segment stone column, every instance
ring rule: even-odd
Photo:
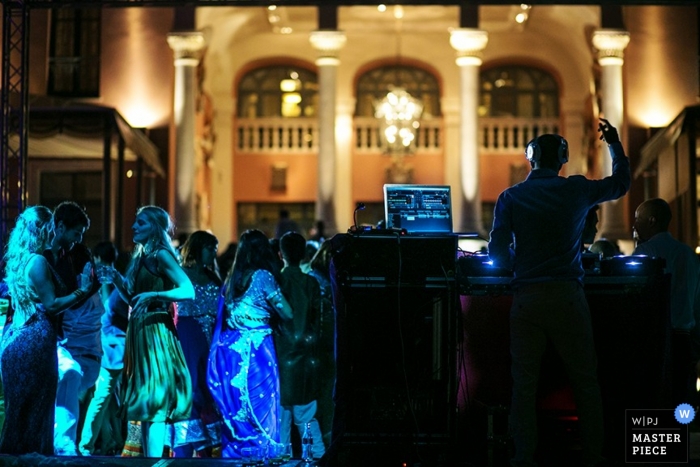
[[[339,51],[346,44],[346,36],[342,31],[332,30],[318,30],[311,33],[310,40],[312,45],[318,52],[318,57],[315,63],[319,68],[319,100],[318,123],[319,134],[317,195],[316,199],[315,218],[324,221],[327,233],[331,235],[337,232],[335,187],[336,143],[335,137],[336,119],[336,84],[337,68],[340,62],[337,56]]]
[[[453,190],[453,196],[460,196],[462,208],[458,226],[455,226],[456,230],[464,232],[476,232],[485,235],[482,219],[480,189],[480,171],[478,137],[479,72],[479,68],[482,62],[481,57],[481,51],[486,47],[488,40],[488,32],[472,28],[457,28],[450,31],[450,44],[457,52],[456,64],[460,67],[460,169],[460,186]]]
[[[601,74],[602,114],[611,124],[617,128],[621,137],[624,120],[624,108],[622,67],[624,62],[623,53],[630,40],[629,33],[623,30],[613,29],[602,29],[594,32],[592,40],[594,46],[598,51],[598,59],[602,70]],[[602,204],[602,222],[599,228],[600,236],[609,239],[630,239],[631,233],[626,226],[623,200],[616,200]],[[612,163],[607,146],[602,143],[599,154],[603,176],[609,176],[612,172]]]
[[[173,216],[176,223],[178,232],[190,234],[198,229],[198,217],[196,183],[196,160],[195,141],[196,111],[195,106],[197,87],[196,69],[199,63],[200,55],[206,44],[204,34],[199,32],[179,32],[169,34],[167,38],[168,44],[174,52],[174,60],[175,70],[173,112],[175,128],[175,158],[174,171],[170,171],[174,176],[174,209]]]

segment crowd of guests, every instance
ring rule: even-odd
[[[174,225],[168,213],[157,205],[139,208],[132,226],[134,249],[124,268],[114,243],[102,242],[89,249],[81,242],[91,222],[85,209],[67,200],[53,210],[43,206],[30,206],[20,214],[6,244],[2,293],[10,304],[0,346],[0,359],[5,416],[0,437],[0,453],[78,456],[107,455],[169,457],[285,457],[301,450],[300,437],[307,425],[312,427],[314,457],[321,458],[331,434],[333,370],[333,316],[329,286],[327,248],[322,249],[323,237],[308,240],[289,222],[279,227],[274,238],[258,230],[248,230],[217,259],[219,240],[207,231],[196,231],[183,238],[180,245],[173,241]],[[298,436],[292,436],[292,425],[298,428]]]
[[[285,210],[272,237],[259,230],[248,230],[217,259],[219,240],[207,231],[196,231],[173,243],[174,225],[168,213],[156,205],[139,208],[132,227],[134,248],[126,267],[119,266],[119,252],[111,242],[100,242],[90,251],[81,241],[91,222],[86,211],[75,202],[65,201],[52,210],[43,206],[29,206],[19,216],[4,251],[4,275],[0,292],[10,303],[0,345],[0,363],[5,415],[0,436],[0,454],[97,455],[247,458],[283,457],[300,452],[299,440],[311,434],[311,456],[321,459],[330,443],[335,375],[334,342],[335,325],[330,275],[331,242],[325,240],[321,221],[305,237]],[[509,426],[515,447],[514,465],[531,465],[537,444],[534,393],[545,343],[551,340],[569,364],[580,415],[585,465],[598,465],[602,460],[602,415],[590,316],[582,288],[582,255],[608,256],[619,254],[614,244],[603,239],[595,242],[598,204],[621,196],[630,188],[629,164],[614,127],[602,119],[600,130],[613,158],[613,175],[599,181],[557,175],[568,159],[567,141],[559,135],[541,135],[528,145],[527,156],[533,168],[526,181],[507,190],[499,197],[488,251],[495,263],[513,269],[514,302],[510,318],[513,391]],[[670,313],[673,403],[697,403],[694,382],[700,371],[700,337],[700,264],[694,251],[670,235],[671,208],[665,200],[653,198],[638,206],[633,229],[637,245],[634,253],[663,258],[670,275]],[[542,244],[540,227],[549,222],[556,233],[549,244]]]

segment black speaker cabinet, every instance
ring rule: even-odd
[[[453,439],[456,396],[455,344],[457,308],[454,280],[446,281],[445,271],[454,271],[454,240],[447,249],[446,242],[410,241],[397,245],[395,240],[368,238],[356,243],[335,263],[337,284],[334,291],[336,306],[337,383],[335,396],[336,407],[330,465],[346,466],[369,465],[436,465],[447,460]],[[391,271],[398,271],[399,254],[405,267],[405,281]],[[425,279],[439,273],[443,278],[435,283]]]
[[[457,237],[452,235],[436,236],[409,236],[397,234],[381,234],[373,233],[356,236],[348,236],[346,245],[334,260],[339,281],[342,286],[354,288],[365,285],[379,287],[446,287],[455,281]]]

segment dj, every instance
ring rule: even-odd
[[[563,360],[573,390],[579,418],[585,465],[595,465],[602,460],[603,418],[600,393],[596,372],[596,360],[590,314],[582,286],[584,273],[581,261],[581,239],[587,212],[598,203],[619,198],[627,192],[631,183],[629,161],[625,154],[616,129],[602,118],[598,130],[611,151],[613,175],[600,180],[591,180],[579,175],[563,177],[558,173],[568,160],[568,143],[562,136],[551,134],[540,135],[528,144],[526,154],[532,170],[525,181],[505,190],[497,200],[489,245],[489,255],[495,266],[512,268],[514,297],[510,315],[510,344],[513,386],[509,425],[516,450],[511,466],[535,466],[534,455],[537,443],[537,429],[535,399],[542,356],[549,340]]]

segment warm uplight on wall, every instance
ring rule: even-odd
[[[654,107],[639,112],[639,117],[644,126],[651,128],[660,128],[665,127],[672,122],[676,115],[671,109],[667,109],[654,106]]]
[[[662,128],[671,123],[678,114],[678,101],[672,91],[667,93],[649,93],[637,99],[636,107],[632,111],[630,117],[638,122],[643,126],[650,128]],[[656,88],[660,88],[666,84],[661,71],[655,71],[653,75],[645,77],[645,81]]]
[[[126,176],[128,178],[132,178],[134,174],[133,170],[129,169],[128,171],[127,169]]]
[[[165,116],[161,116],[157,114],[150,108],[143,105],[143,101],[139,103],[131,103],[121,106],[120,107],[120,112],[128,123],[131,126],[135,128],[151,128],[156,126],[161,123],[165,118]]]

